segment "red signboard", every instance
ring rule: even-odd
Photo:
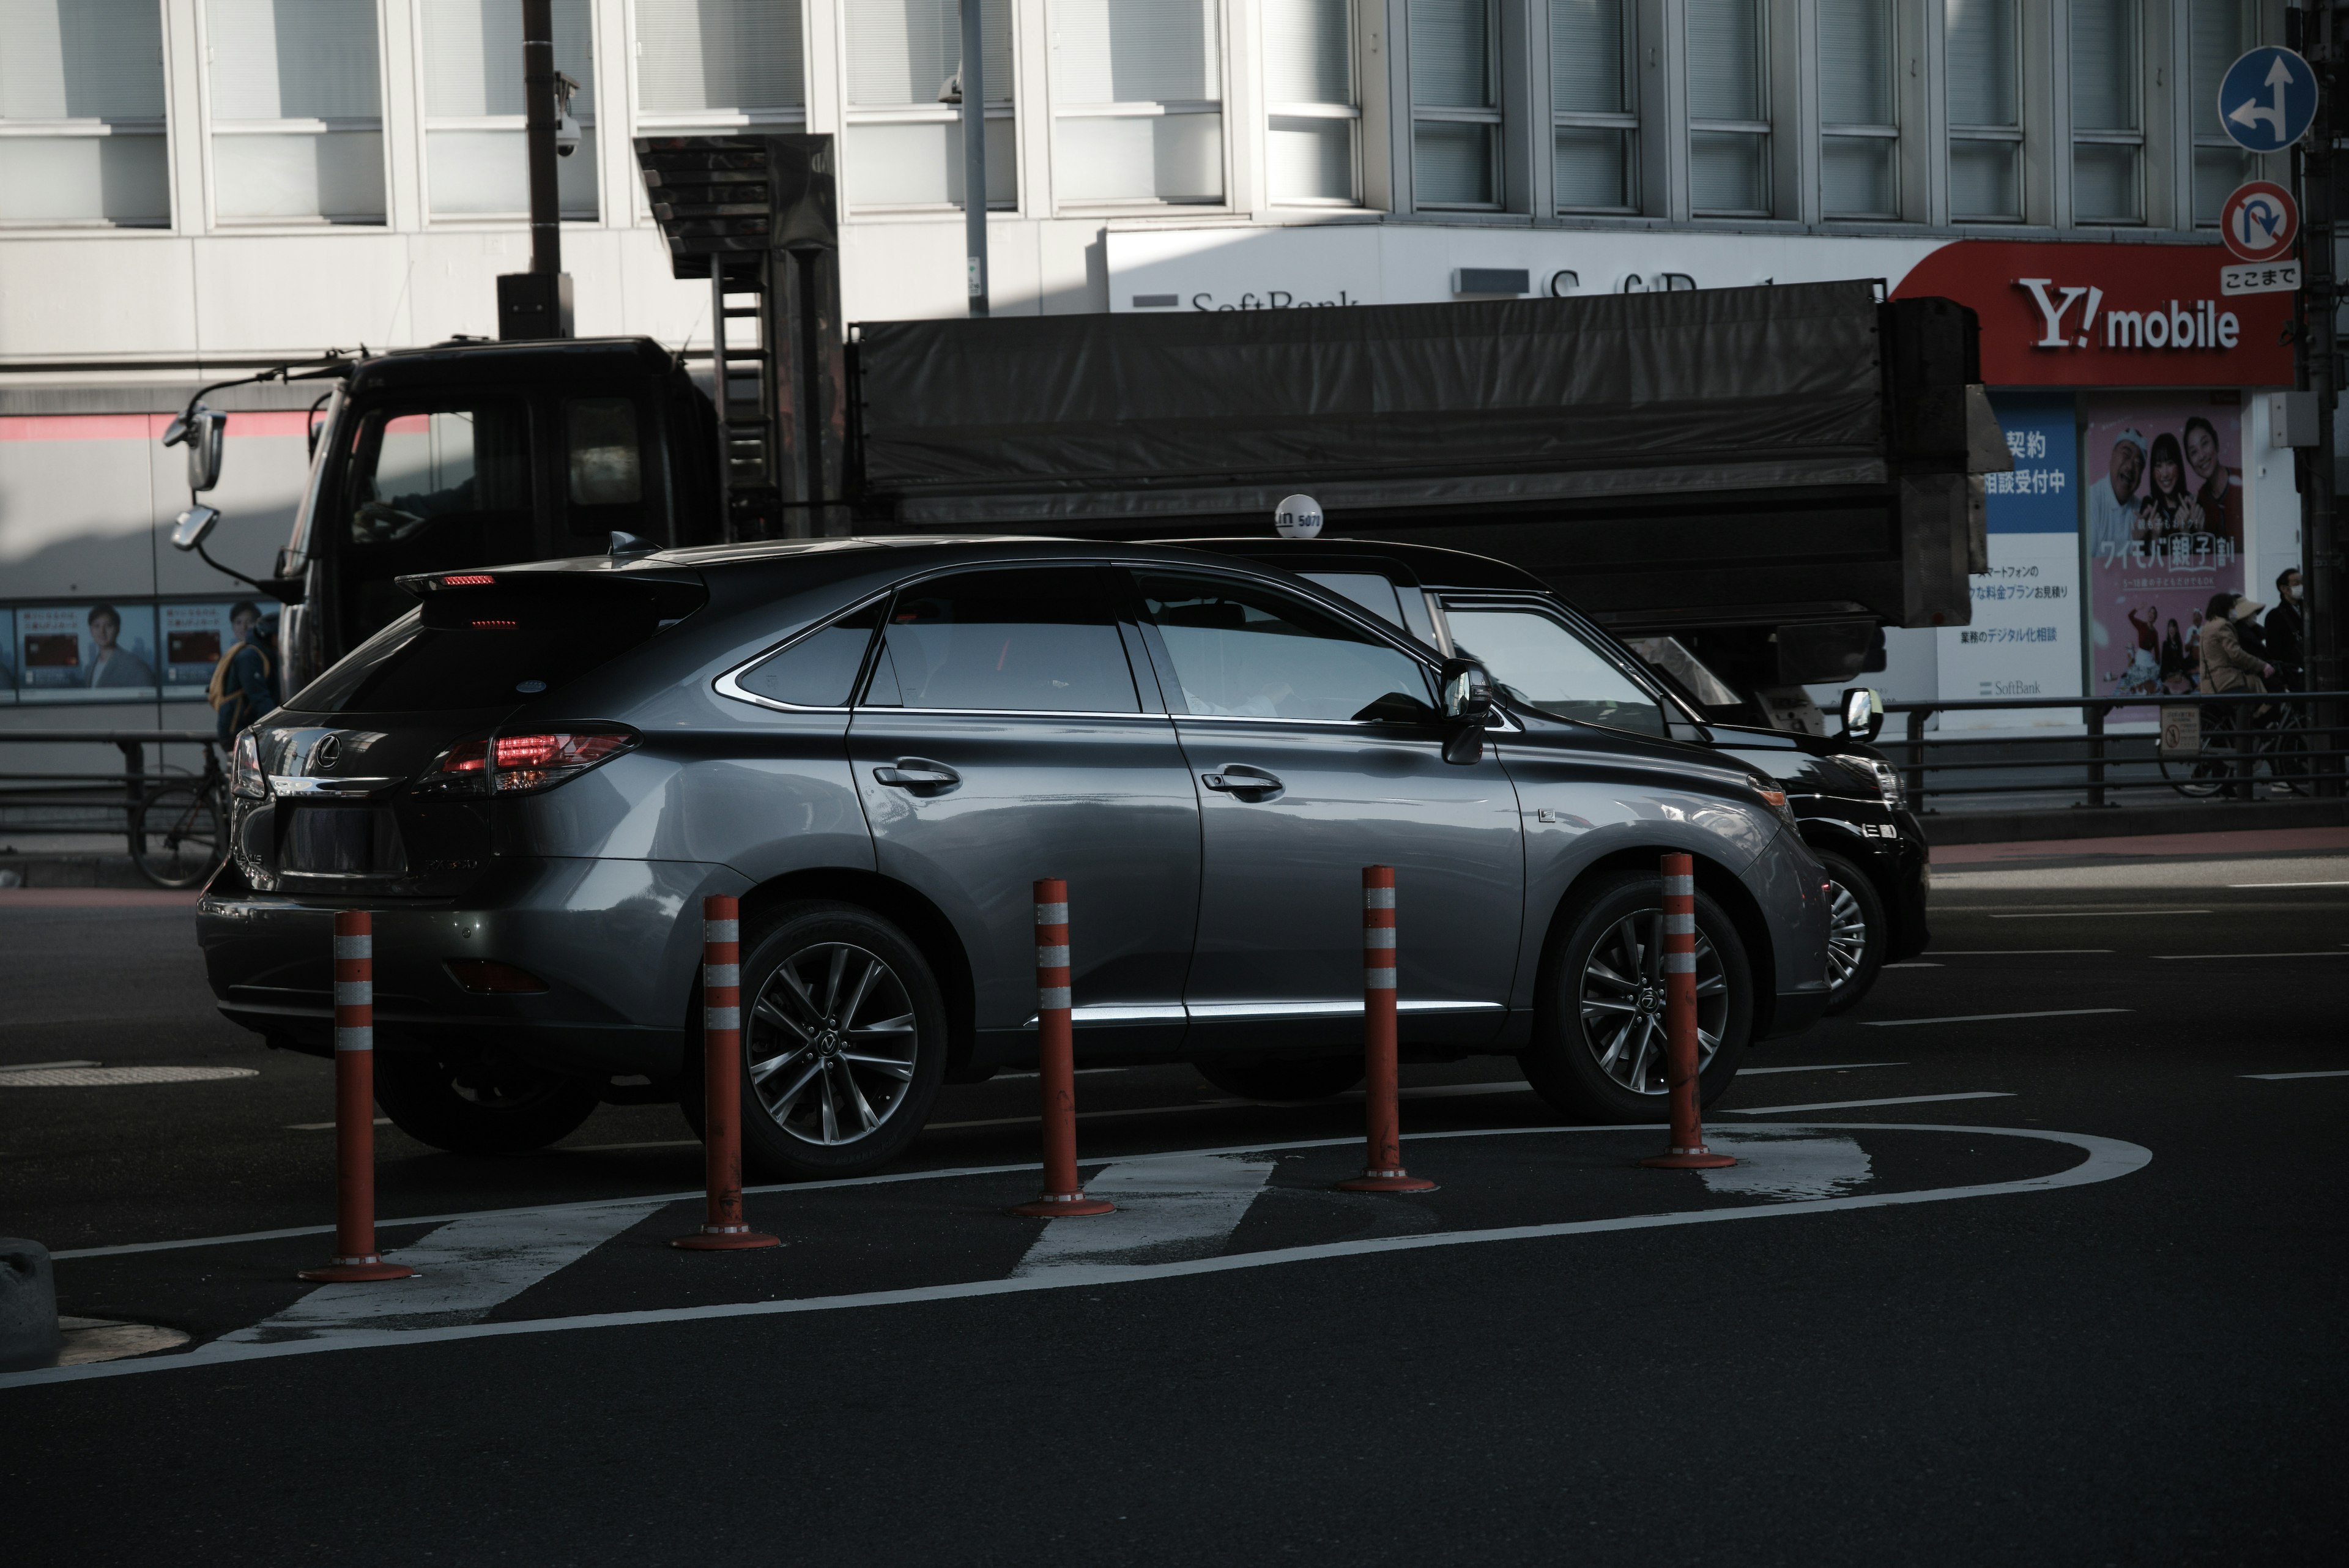
[[[1995,386],[2157,386],[2178,388],[2290,386],[2294,377],[2292,349],[2285,337],[2293,295],[2222,295],[2220,273],[2232,262],[2223,246],[1965,240],[1948,244],[1924,258],[1894,289],[1896,296],[1941,296],[1971,306],[1980,317],[1983,382]]]

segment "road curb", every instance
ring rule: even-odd
[[[2034,841],[2282,829],[2349,825],[2349,800],[2294,800],[2265,802],[2180,802],[2173,804],[2013,812],[1924,813],[1918,817],[1930,843],[1935,846]]]

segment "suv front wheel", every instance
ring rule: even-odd
[[[893,924],[864,908],[839,903],[800,903],[779,909],[742,931],[740,990],[743,1052],[740,1064],[742,1147],[747,1166],[769,1179],[844,1177],[877,1170],[902,1153],[922,1127],[942,1079],[947,1046],[946,1007],[930,966],[915,944]],[[694,1039],[681,1088],[682,1106],[698,1134],[702,1131],[701,1043]]]
[[[1522,1057],[1528,1082],[1564,1116],[1597,1124],[1658,1122],[1668,1116],[1661,883],[1655,875],[1633,871],[1613,875],[1581,895],[1559,922],[1562,932],[1546,955],[1539,984],[1542,1016],[1534,1047]],[[1750,1039],[1754,1014],[1752,974],[1743,942],[1723,908],[1701,889],[1696,896],[1696,961],[1701,1104],[1710,1104],[1729,1086]]]

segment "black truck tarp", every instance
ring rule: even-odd
[[[854,503],[864,526],[1030,531],[1123,537],[1262,530],[1282,497],[1304,491],[1323,504],[1331,534],[1438,542],[1503,556],[1550,578],[1617,625],[1866,618],[1906,625],[1962,623],[1969,554],[1965,382],[1975,378],[1971,315],[1944,300],[1883,302],[1878,285],[1866,280],[1741,289],[1265,312],[1097,315],[864,324],[853,348]]]

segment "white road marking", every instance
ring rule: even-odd
[[[222,1343],[264,1344],[338,1334],[354,1329],[426,1328],[479,1322],[492,1308],[566,1266],[647,1217],[643,1205],[626,1203],[548,1216],[496,1216],[453,1221],[396,1251],[397,1261],[419,1270],[420,1279],[322,1285],[264,1322],[223,1336]]]
[[[1880,1020],[1862,1021],[1862,1027],[1886,1027],[1968,1022],[1995,1021],[2129,1012],[2135,1010],[2127,1008],[2106,1007],[2011,1012],[1978,1015],[1961,1015],[1898,1020]]]
[[[1800,1199],[1828,1198],[1866,1185],[1873,1174],[1869,1156],[1853,1138],[1775,1136],[1752,1128],[1734,1134],[1707,1134],[1707,1145],[1718,1152],[1733,1155],[1741,1162],[1735,1168],[1704,1170],[1700,1173],[1708,1189],[1731,1194]]]
[[[338,1124],[333,1121],[302,1124],[286,1124],[285,1130],[312,1131],[333,1130]],[[373,1117],[373,1126],[391,1126],[389,1117]]]
[[[2310,880],[2306,881],[2288,881],[2261,882],[2228,885],[2232,888],[2270,888],[2308,887],[2349,887],[2349,880]]]
[[[100,1066],[100,1063],[94,1060],[63,1060],[46,1062],[14,1064],[0,1068],[0,1072],[16,1072],[67,1068],[81,1068]]]
[[[1993,1092],[1982,1091],[1780,1106],[1729,1111],[1725,1113],[1745,1116],[1800,1113],[1896,1105],[1968,1100],[1992,1097],[2015,1097],[2013,1092]]]
[[[2207,960],[2314,957],[2321,956],[2349,956],[2349,950],[2319,950],[2305,951],[2250,952],[2150,955],[2160,961]]]
[[[2151,1161],[2151,1151],[2139,1145],[2098,1136],[2032,1129],[1920,1124],[1867,1124],[1870,1129],[2010,1137],[2072,1146],[2087,1155],[2080,1164],[2053,1175],[1960,1187],[1856,1194],[1832,1198],[1567,1222],[1375,1238],[1147,1265],[1102,1265],[1051,1271],[1040,1275],[793,1300],[746,1302],[409,1330],[355,1329],[335,1337],[257,1344],[212,1342],[186,1355],[0,1375],[0,1388],[132,1376],[359,1347],[440,1344],[476,1339],[898,1305],[1137,1282],[1338,1259],[1568,1236],[1795,1217],[1866,1208],[1931,1203],[2095,1184],[2133,1173]],[[1620,1133],[1623,1127],[1550,1127],[1405,1135],[1412,1140],[1592,1131]],[[1246,1155],[1359,1143],[1350,1137],[1200,1152]],[[866,1183],[871,1178],[803,1185],[795,1189]],[[1793,1132],[1816,1130],[1797,1123],[1779,1129]],[[928,1172],[906,1179],[954,1173]]]
[[[1741,1068],[1737,1075],[1741,1077],[1773,1074],[1841,1071],[1867,1068],[1899,1066],[1909,1064],[1903,1062],[1868,1062],[1868,1063],[1782,1065],[1754,1068]]]
[[[2244,1078],[2270,1081],[2340,1077],[2349,1076],[2349,1070],[2327,1070],[2323,1071],[2243,1075]]]
[[[1147,1264],[1216,1254],[1237,1226],[1275,1167],[1272,1161],[1247,1161],[1231,1157],[1182,1154],[1115,1161],[1083,1184],[1088,1195],[1116,1204],[1115,1214],[1050,1220],[1013,1272],[1015,1278],[1107,1263]]]
[[[2115,950],[2104,949],[2067,949],[2064,950],[1931,950],[1930,956],[2043,956],[2110,954]]]
[[[2109,918],[2118,916],[2163,916],[2202,915],[2211,913],[2206,909],[2136,909],[2099,908],[2061,912],[1993,913],[1991,918],[1999,919]]]

